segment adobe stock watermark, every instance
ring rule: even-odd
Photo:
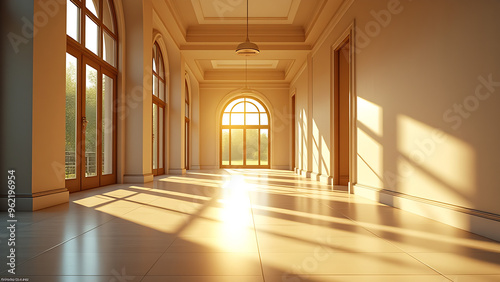
[[[370,13],[373,19],[366,23],[363,29],[357,26],[356,26],[355,30],[356,44],[355,51],[358,55],[362,50],[370,45],[373,38],[379,36],[383,29],[388,27],[391,23],[394,15],[397,15],[404,11],[404,6],[402,5],[400,0],[389,0],[387,3],[387,8],[379,11],[371,10]],[[410,2],[413,0],[406,0]]]
[[[213,0],[212,4],[216,12],[219,17],[223,18],[225,13],[234,11],[235,7],[243,3],[247,3],[243,0]]]
[[[456,103],[443,113],[443,120],[447,123],[449,123],[452,129],[457,130],[461,127],[465,119],[471,118],[472,113],[478,110],[480,106],[481,102],[484,102],[489,99],[496,90],[496,88],[500,87],[500,81],[493,81],[493,74],[489,74],[487,77],[479,76],[478,77],[479,82],[476,87],[474,94],[469,95],[463,99],[462,103]]]
[[[16,54],[19,53],[21,46],[28,43],[30,39],[33,39],[40,29],[44,27],[48,24],[50,19],[56,16],[60,11],[64,11],[61,6],[65,4],[66,0],[40,0],[36,1],[37,5],[41,7],[41,9],[34,13],[32,21],[26,17],[21,18],[23,25],[18,33],[10,32],[6,35],[9,41]]]
[[[333,238],[330,236],[326,238],[325,237],[324,241],[318,240],[318,245],[314,247],[312,254],[305,257],[299,264],[295,264],[291,266],[290,270],[284,273],[281,277],[281,282],[296,282],[307,281],[306,278],[309,273],[311,274],[316,273],[321,263],[323,263],[330,258],[333,253],[333,250],[330,246],[332,242]]]
[[[447,138],[446,134],[442,131],[438,129],[434,129],[428,137],[420,139],[414,140],[414,145],[417,147],[409,153],[408,157],[411,161],[417,165],[422,165],[433,155],[434,155],[439,146],[445,142]],[[405,163],[400,164],[397,173],[390,171],[384,171],[384,182],[387,187],[392,189],[395,188],[397,183],[409,178],[415,173],[415,168],[411,165],[405,162]]]
[[[294,118],[292,113],[290,112],[286,106],[283,106],[281,110],[277,108],[275,109],[274,114],[273,121],[273,125],[272,129],[273,133],[279,133],[283,131],[287,128],[292,124]]]
[[[111,282],[118,282],[135,281],[133,280],[137,277],[129,275],[126,272],[126,268],[124,267],[122,267],[121,272],[119,272],[115,269],[112,270],[111,273],[114,276],[108,281]]]

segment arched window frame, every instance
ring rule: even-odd
[[[221,168],[270,168],[271,153],[270,122],[270,113],[266,105],[256,98],[251,96],[239,96],[228,101],[224,106],[219,120],[220,124],[220,151],[219,159]],[[256,165],[247,163],[247,157],[246,134],[248,129],[258,129],[258,164]],[[231,139],[232,129],[243,129],[243,164],[234,164],[231,158],[232,152]],[[229,142],[227,150],[229,150],[227,162],[223,157],[224,151],[224,145],[223,134],[224,130],[229,130]],[[247,114],[255,114],[258,113],[258,123],[247,124]],[[243,121],[233,125],[233,114],[243,114]],[[267,149],[261,143],[263,130],[267,131]],[[254,106],[258,112],[247,112],[246,107],[247,103]],[[261,154],[263,149],[266,149],[267,153],[267,159],[263,162]],[[241,104],[243,104],[243,112],[237,112],[233,111]]]
[[[75,38],[68,34],[67,39],[67,45],[77,49],[82,52],[87,56],[97,61],[114,73],[118,73],[118,30],[114,0],[67,0],[67,17],[73,17],[69,14],[70,8],[76,8],[77,33]],[[86,30],[88,28],[87,19],[89,24],[94,23],[98,29],[97,48],[96,53],[90,50],[87,45]],[[97,3],[97,15],[94,14],[88,7],[90,2]],[[105,24],[104,15],[105,11],[109,11],[108,17],[112,18],[109,20]],[[69,27],[71,19],[67,19],[67,30]],[[108,55],[107,51],[111,51],[112,55]],[[109,42],[107,48],[105,42]]]
[[[154,175],[161,175],[165,173],[165,144],[166,140],[165,133],[165,117],[167,113],[166,109],[167,103],[165,102],[168,98],[167,93],[165,62],[160,46],[156,40],[153,45],[152,56],[152,120],[153,118],[152,127],[153,136],[152,134],[152,167]]]

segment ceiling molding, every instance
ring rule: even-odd
[[[204,82],[199,84],[200,89],[228,89],[230,90],[239,89],[243,88],[241,83],[237,83],[231,82],[230,83],[224,82]],[[289,89],[290,85],[289,83],[283,82],[276,83],[276,82],[271,83],[269,82],[253,82],[249,83],[249,88],[252,89]]]
[[[239,42],[245,40],[246,32],[246,25],[234,25],[230,26],[224,25],[203,25],[201,26],[191,27],[187,29],[186,40],[188,42]],[[253,42],[290,42],[301,43],[305,42],[305,36],[304,29],[301,27],[278,25],[280,26],[252,25],[249,29],[249,36]]]
[[[311,56],[314,56],[319,49],[333,31],[340,21],[344,16],[355,0],[345,0],[340,7],[327,26],[323,31],[316,41],[313,45],[313,50],[312,48]]]
[[[276,69],[280,60],[246,60],[240,59],[242,60],[211,60],[211,64],[213,69]]]
[[[230,70],[224,71],[216,70],[208,70],[204,72],[204,80],[219,80],[244,81],[247,79],[250,81],[254,80],[267,81],[281,81],[285,80],[286,76],[284,71],[280,71],[258,70],[259,71],[251,70],[245,73],[245,70]]]
[[[189,52],[192,51],[225,51],[230,50],[234,51],[236,49],[238,42],[230,44],[207,44],[209,43],[201,44],[189,44],[181,45],[180,48],[181,51]],[[279,44],[266,44],[259,41],[259,48],[261,52],[264,51],[284,51],[282,50],[291,51],[302,51],[307,52],[312,50],[312,47],[310,45],[296,44],[285,44],[287,43]]]

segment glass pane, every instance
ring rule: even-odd
[[[99,33],[97,24],[93,21],[87,16],[86,15],[85,24],[85,47],[91,51],[96,54],[98,54],[98,35]]]
[[[164,112],[163,107],[159,107],[159,134],[158,132],[159,138],[158,137],[159,143],[159,157],[158,168],[163,168],[164,166],[163,155],[164,133]]]
[[[246,103],[246,112],[259,112],[259,111],[255,105],[251,103]]]
[[[243,101],[245,99],[241,98],[239,99],[237,99],[231,102],[226,108],[224,112],[230,112],[234,105],[236,105],[238,103]]]
[[[157,154],[158,140],[158,125],[157,114],[158,108],[156,104],[153,104],[153,169],[157,169]]]
[[[231,165],[243,165],[243,129],[231,129]]]
[[[87,122],[85,132],[85,177],[97,176],[97,104],[97,70],[88,65],[86,67],[86,81],[85,104],[85,116]]]
[[[114,38],[111,37],[107,32],[103,32],[103,59],[107,62],[113,66],[116,66],[115,61],[116,63],[116,46]]]
[[[260,132],[260,143],[261,141],[260,148],[260,164],[263,165],[267,165],[269,164],[268,159],[268,141],[269,143],[268,129],[261,129]]]
[[[235,105],[233,109],[232,108],[232,112],[239,112],[243,113],[245,109],[244,108],[245,103],[240,103],[236,105]]]
[[[244,119],[245,115],[243,114],[231,114],[231,125],[244,125]]]
[[[66,125],[65,148],[65,179],[72,179],[76,178],[76,153],[77,147],[76,137],[77,123],[76,124],[77,111],[77,59],[70,54],[66,54]]]
[[[159,87],[160,99],[163,101],[165,101],[165,86],[164,84],[160,79],[159,83]]]
[[[113,108],[113,102],[114,84],[113,79],[107,76],[108,75],[103,75],[102,80],[102,175],[113,174]]]
[[[246,125],[259,125],[259,114],[257,113],[247,113],[246,116]]]
[[[154,53],[153,56],[154,56],[153,59],[153,63],[152,64],[154,73],[155,72],[157,72],[157,65]]]
[[[189,104],[186,103],[185,106],[185,115],[188,119],[189,117]]]
[[[91,12],[96,16],[98,16],[99,5],[99,1],[97,0],[86,0],[86,6],[90,11]]]
[[[80,31],[80,9],[74,4],[69,0],[67,2],[66,28],[67,35],[68,35],[74,39],[79,42],[80,40],[80,35],[79,37]]]
[[[115,32],[114,22],[113,19],[113,15],[109,1],[111,0],[104,0],[103,5],[103,22],[114,34]]]
[[[246,165],[259,165],[259,129],[247,129],[246,132]]]
[[[223,129],[222,132],[222,165],[229,165],[229,129]]]
[[[159,59],[158,57],[159,63],[158,61],[159,69],[158,73],[160,77],[164,79],[165,78],[164,71],[163,59],[161,53],[159,53]]]
[[[153,74],[153,94],[154,96],[158,96],[158,77],[157,79],[156,75]]]
[[[228,113],[224,113],[222,119],[222,125],[229,125],[229,115]]]
[[[267,114],[263,113],[265,114],[260,114],[260,125],[268,125],[268,118]]]

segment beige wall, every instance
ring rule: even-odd
[[[65,11],[65,5],[57,5],[50,11],[54,13],[48,13],[40,4],[35,2],[34,14],[40,17],[44,13],[48,19],[46,25],[39,24],[33,43],[33,115],[32,176],[32,193],[49,192],[60,189],[64,190],[65,186],[64,166],[65,160],[64,150],[65,146],[65,77],[66,46],[65,25],[66,19],[64,13],[58,11]],[[55,202],[67,201],[67,191],[65,196],[57,196],[58,200]],[[34,200],[34,209],[46,207],[45,204],[38,205]]]
[[[313,78],[305,82],[305,72],[292,84],[300,98],[308,83],[312,83],[313,99],[312,109],[313,127],[313,138],[324,137],[328,149],[331,126],[326,112],[331,113],[326,105],[331,97],[331,64],[332,46],[349,26],[355,22],[355,90],[357,109],[357,183],[366,187],[397,192],[391,195],[406,195],[418,202],[419,198],[430,200],[434,204],[471,213],[475,210],[500,215],[498,180],[500,131],[493,129],[495,120],[499,120],[500,93],[500,51],[500,20],[497,16],[500,3],[492,0],[470,1],[429,1],[358,0],[354,3],[322,44],[314,49],[312,62]],[[317,163],[318,148],[314,145],[311,153],[297,152],[313,160],[313,173],[324,173],[323,167]],[[437,214],[427,211],[427,216],[452,222],[454,218],[442,218]],[[297,99],[298,110],[307,108],[305,98]],[[472,222],[460,222],[461,227],[473,226]],[[392,197],[387,203],[398,205]]]
[[[242,92],[235,90],[236,87],[219,86],[221,87],[213,86],[205,87],[201,84],[200,93],[200,121],[199,129],[201,142],[200,143],[200,164],[201,168],[219,168],[219,117],[224,104],[231,98]],[[289,96],[289,92],[288,88],[268,88],[250,87],[255,90],[254,95],[259,98],[268,106],[271,113],[271,168],[282,169],[291,169],[290,165],[289,146],[289,128],[292,121],[288,104]]]

